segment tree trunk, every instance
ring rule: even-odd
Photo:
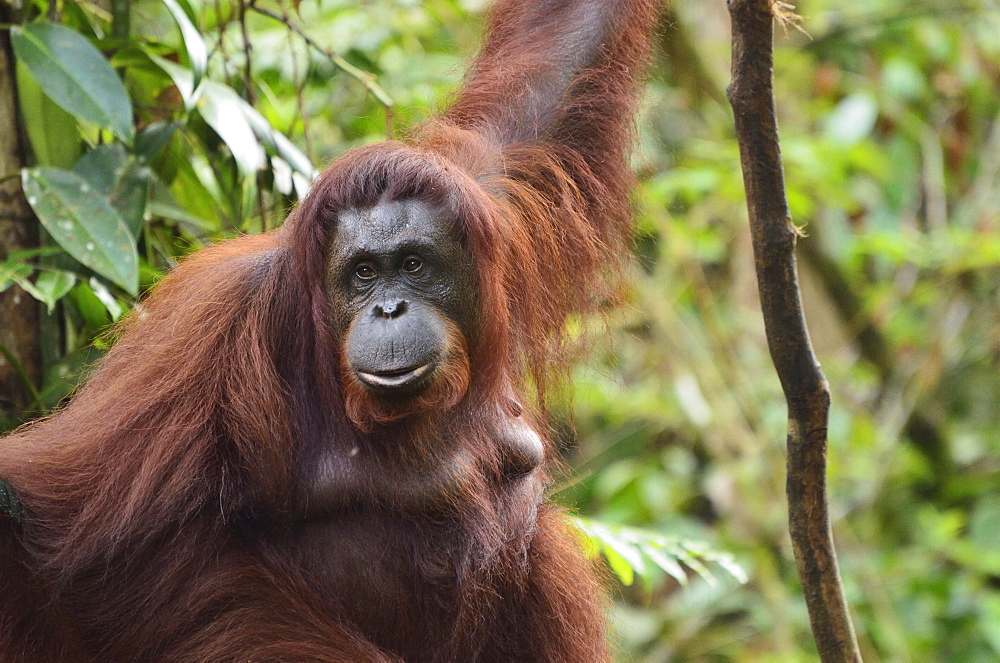
[[[25,165],[26,139],[19,120],[14,58],[8,30],[0,30],[0,262],[6,260],[10,252],[37,247],[39,243],[38,224],[22,193],[18,172]],[[41,377],[41,359],[39,343],[39,303],[15,284],[0,294],[0,416],[7,415],[17,419],[19,414],[32,407],[33,401],[27,379],[37,386]],[[9,23],[14,17],[10,6],[3,2],[0,6],[0,22]],[[12,357],[20,366],[12,364]]]

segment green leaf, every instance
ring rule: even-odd
[[[296,172],[306,177],[310,181],[316,177],[317,171],[307,156],[303,153],[283,134],[275,129],[261,114],[242,98],[238,97],[241,109],[248,123],[260,142],[288,164]]]
[[[178,123],[158,121],[150,124],[142,129],[138,134],[135,141],[134,153],[147,161],[153,160],[169,142],[180,125]]]
[[[96,295],[88,283],[80,282],[71,290],[67,299],[74,305],[77,311],[89,327],[94,330],[100,330],[107,326],[111,321],[108,315],[106,307]]]
[[[191,70],[164,58],[154,53],[147,52],[148,59],[169,76],[180,93],[186,110],[190,111],[201,96],[202,86],[196,88],[194,84],[194,76]]]
[[[31,265],[21,262],[9,261],[7,262],[0,262],[0,293],[4,292],[12,285],[28,278],[34,270]]]
[[[26,249],[22,249],[10,252],[7,257],[9,262],[23,261],[38,257],[48,257],[65,254],[64,250],[56,246],[43,246]]]
[[[630,586],[634,583],[635,570],[631,563],[615,550],[615,549],[608,547],[604,547],[603,552],[611,569],[625,586]]]
[[[95,277],[91,277],[89,281],[89,285],[93,293],[104,306],[114,321],[119,320],[125,311],[122,305],[106,286]]]
[[[681,565],[687,566],[709,584],[714,586],[718,582],[703,562],[714,562],[741,584],[747,582],[747,574],[740,565],[735,562],[730,554],[713,550],[698,542],[668,538],[657,533],[637,528],[608,525],[580,517],[570,519],[606,558],[613,572],[627,585],[633,584],[635,575],[639,575],[644,581],[648,581],[650,575],[647,560],[685,586],[688,582],[688,575]]]
[[[686,585],[688,581],[687,575],[675,557],[666,554],[660,547],[653,545],[640,546],[644,553],[661,569],[676,580],[680,585]]]
[[[48,271],[41,273],[35,282],[33,295],[47,306],[48,311],[51,315],[57,301],[66,295],[76,283],[76,276],[70,272],[60,271]]]
[[[92,149],[80,159],[72,171],[88,182],[112,205],[129,229],[133,237],[137,237],[141,229],[148,199],[152,172],[140,158],[128,155],[121,144],[109,144]]]
[[[11,39],[17,58],[23,62],[41,88],[53,101],[72,114],[101,128],[109,130],[123,140],[130,143],[134,135],[132,120],[132,107],[123,84],[102,54],[82,36],[71,29],[61,25],[43,22],[38,22],[11,28]]]
[[[241,175],[250,175],[261,169],[266,163],[265,153],[261,146],[245,111],[248,105],[236,92],[227,86],[206,80],[202,86],[202,94],[198,107],[203,118],[227,145],[235,159]]]
[[[110,198],[121,170],[124,166],[128,156],[124,147],[119,142],[95,147],[83,155],[73,168],[73,172],[88,182],[98,194],[106,198]]]
[[[29,203],[45,228],[66,251],[83,265],[108,278],[135,296],[138,291],[138,262],[135,242],[126,225],[112,206],[86,181],[74,173],[51,168],[39,168],[22,170],[22,184]]]
[[[30,74],[23,62],[18,61],[16,69],[17,73],[17,83],[21,114],[33,153],[39,165],[68,168],[79,158],[82,142],[75,117],[63,109],[49,98]]]
[[[192,84],[192,89],[197,90],[206,71],[208,57],[206,45],[200,33],[186,13],[175,0],[162,0],[176,21],[180,30],[188,58],[189,65],[193,75]]]
[[[171,190],[162,180],[154,176],[148,209],[151,214],[162,218],[174,220],[189,226],[190,230],[197,235],[218,231],[219,227],[218,222],[212,222],[189,211],[177,201]]]
[[[120,174],[109,202],[110,202],[128,227],[133,237],[138,237],[141,230],[147,206],[151,184],[152,170],[132,156],[126,163]]]
[[[217,225],[195,216],[188,213],[179,207],[168,202],[160,201],[152,201],[149,206],[150,213],[155,216],[180,222],[192,227],[197,232],[211,232],[217,230]]]

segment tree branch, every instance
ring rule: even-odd
[[[267,8],[258,6],[255,0],[248,0],[247,7],[257,13],[285,24],[288,29],[300,37],[307,45],[326,57],[333,65],[362,84],[369,93],[386,108],[387,114],[391,112],[394,103],[390,96],[377,84],[375,75],[357,68],[340,55],[325,47],[309,36],[307,32],[290,18],[287,13],[283,15]]]
[[[18,178],[21,168],[27,164],[27,139],[19,119],[13,55],[9,32],[3,30],[0,34],[0,261],[5,260],[11,252],[38,247],[39,243],[38,224],[24,196]],[[26,411],[38,409],[37,385],[42,381],[42,357],[39,342],[40,304],[17,286],[13,285],[0,294],[0,399],[0,421],[8,414],[18,420]],[[0,22],[16,19],[14,8],[0,3]]]
[[[789,505],[789,527],[798,569],[820,658],[824,663],[861,662],[860,655],[840,581],[829,518],[826,488],[827,423],[830,399],[827,383],[812,349],[801,305],[794,250],[799,232],[791,222],[785,192],[772,81],[774,18],[788,19],[787,4],[773,0],[728,0],[733,28],[732,80],[727,92],[733,109],[741,157],[762,310],[770,352],[788,404],[787,494]]]

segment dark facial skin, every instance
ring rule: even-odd
[[[346,361],[364,387],[381,396],[408,396],[419,392],[433,381],[435,371],[448,348],[448,321],[455,325],[470,345],[476,335],[478,304],[472,263],[454,228],[453,220],[444,217],[437,208],[415,200],[381,202],[372,208],[347,210],[340,214],[328,261],[329,285],[336,331],[343,340]]]

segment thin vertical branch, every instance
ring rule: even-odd
[[[309,115],[306,111],[304,95],[310,71],[310,65],[311,61],[308,55],[308,46],[306,46],[306,71],[304,76],[300,68],[299,53],[294,41],[292,31],[287,31],[286,36],[291,61],[296,103],[302,125],[306,154],[310,161],[315,163],[315,152],[312,137]],[[282,14],[287,16],[287,10],[283,0],[279,0],[279,6]]]
[[[9,30],[0,30],[0,261],[6,260],[11,252],[38,247],[39,243],[38,223],[21,189],[19,178],[21,168],[27,165],[28,147],[27,137],[19,120],[15,65]],[[16,284],[0,293],[0,414],[18,418],[30,410],[41,410],[40,398],[36,386],[42,381],[43,365],[39,336],[40,322],[40,305]],[[7,23],[16,20],[15,7],[0,2],[0,22]]]
[[[112,35],[115,39],[126,40],[129,38],[131,30],[131,17],[130,4],[129,0],[112,0],[111,6],[112,16]]]
[[[239,21],[240,25],[244,59],[244,70],[243,74],[245,93],[245,97],[248,103],[253,106],[257,106],[257,100],[253,70],[253,48],[247,20],[247,3],[241,0],[239,4]],[[258,171],[255,177],[255,186],[262,231],[270,230],[269,216],[265,199],[263,173]]]
[[[829,519],[826,485],[827,424],[830,400],[829,389],[810,342],[801,304],[794,250],[799,233],[791,221],[786,198],[773,91],[773,20],[789,20],[788,5],[776,0],[728,0],[733,30],[732,80],[727,92],[733,109],[744,177],[761,304],[770,351],[788,404],[787,490],[790,532],[798,570],[820,658],[825,663],[861,662],[861,658],[841,585]]]

